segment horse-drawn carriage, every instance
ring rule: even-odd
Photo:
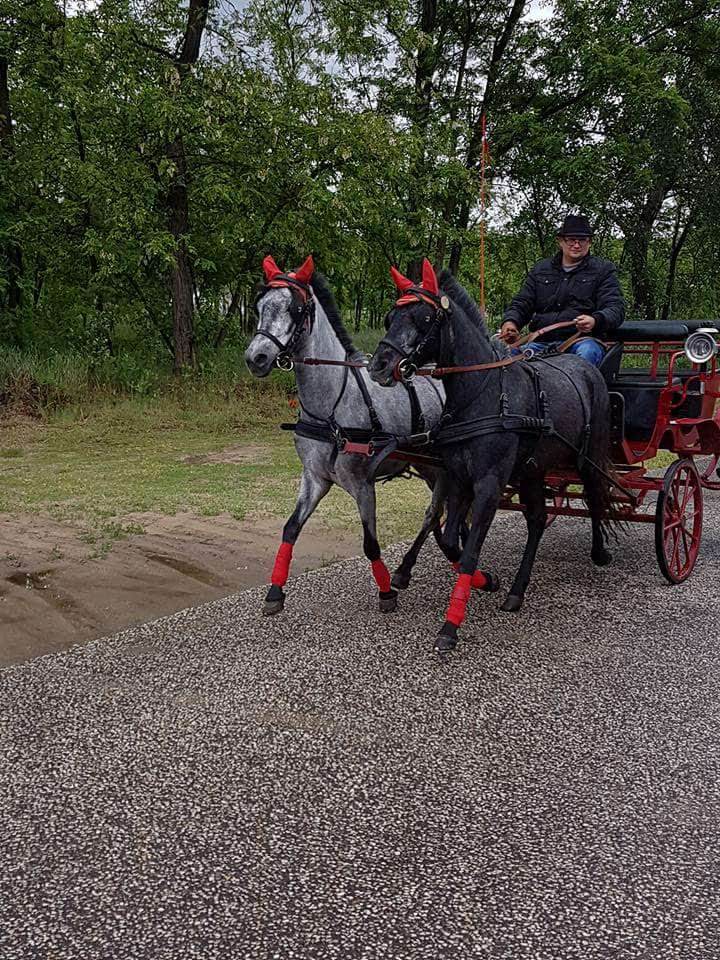
[[[400,295],[386,322],[386,333],[368,364],[356,352],[323,278],[315,273],[310,257],[296,273],[285,274],[266,257],[266,284],[259,300],[260,325],[245,358],[255,376],[265,376],[274,365],[296,368],[301,419],[292,426],[303,469],[297,506],[285,526],[265,603],[264,613],[280,612],[294,544],[307,518],[335,482],[357,501],[364,532],[363,546],[378,588],[381,611],[394,610],[399,590],[407,585],[420,548],[431,531],[459,575],[434,649],[443,652],[454,648],[472,588],[492,590],[499,588],[493,574],[477,569],[479,552],[497,508],[524,512],[529,534],[523,557],[502,609],[511,612],[521,608],[543,529],[559,516],[590,517],[592,534],[591,560],[598,566],[611,561],[607,538],[615,524],[654,523],[658,562],[667,580],[677,584],[689,576],[697,558],[701,538],[703,488],[720,489],[720,414],[716,411],[720,382],[716,359],[719,326],[709,321],[623,325],[614,335],[599,370],[577,357],[555,353],[512,353],[490,337],[477,306],[453,276],[445,272],[438,277],[426,260],[420,285],[392,271]],[[382,559],[375,528],[375,477],[400,474],[412,464],[434,492],[420,534],[392,578]],[[661,451],[676,455],[662,475],[653,461]],[[384,389],[402,383],[405,390]]]
[[[684,322],[625,322],[614,334],[600,368],[608,387],[611,404],[611,459],[620,484],[611,495],[618,521],[655,524],[655,552],[661,571],[671,584],[682,582],[691,574],[698,555],[702,531],[703,489],[720,490],[720,405],[720,377],[715,356],[718,321],[696,320]],[[549,526],[558,516],[589,517],[580,478],[575,470],[550,472],[545,478],[546,506]],[[409,464],[441,465],[441,461],[428,450],[401,446],[387,455]],[[523,512],[516,487],[509,485],[500,502],[500,509]],[[374,455],[376,444],[371,440],[366,443],[345,443],[344,452]],[[652,464],[662,451],[676,455],[664,470]],[[622,366],[623,357],[632,359],[630,365]],[[419,372],[434,374],[432,366]]]
[[[659,567],[670,583],[680,583],[690,575],[697,559],[702,530],[703,489],[720,489],[717,469],[720,452],[720,408],[716,405],[720,392],[720,378],[715,361],[716,328],[706,320],[683,323],[625,323],[619,328],[600,367],[610,392],[612,459],[623,488],[612,495],[621,520],[655,524],[655,547]],[[575,505],[583,494],[572,488],[578,479],[570,474],[554,473],[545,478],[552,503],[548,507],[549,517],[587,515],[585,510]],[[664,471],[647,468],[662,450],[676,456]],[[623,355],[632,357],[636,364],[622,366]],[[503,506],[513,510],[512,500],[505,500]]]

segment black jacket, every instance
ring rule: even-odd
[[[562,252],[552,258],[540,261],[530,271],[523,286],[504,313],[504,321],[513,321],[520,330],[526,323],[532,331],[566,320],[574,320],[580,313],[594,316],[596,323],[591,335],[601,339],[623,323],[625,307],[614,264],[609,261],[589,255],[569,274],[562,270]],[[558,341],[571,335],[573,331],[569,328],[567,333],[561,330],[544,335],[541,341]]]

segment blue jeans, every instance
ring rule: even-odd
[[[599,366],[605,354],[603,347],[596,341],[592,339],[587,339],[574,344],[565,353],[574,354],[579,356],[594,366]],[[525,351],[530,351],[537,353],[543,352],[548,349],[558,347],[564,341],[560,341],[549,343],[540,343],[536,341],[525,345],[521,348]]]

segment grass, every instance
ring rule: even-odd
[[[278,430],[277,423],[290,418],[285,392],[270,383],[262,400],[242,392],[228,399],[176,398],[128,398],[116,401],[105,400],[46,413],[40,420],[21,416],[0,421],[0,449],[13,452],[0,460],[0,513],[36,513],[72,523],[97,557],[105,555],[113,542],[143,530],[129,515],[150,512],[170,515],[186,511],[209,518],[226,512],[241,520],[276,518],[280,527],[294,507],[301,468],[289,433]],[[427,505],[427,490],[420,481],[400,481],[379,489],[379,532],[384,543],[414,535]],[[335,487],[319,507],[319,514],[331,528],[359,528],[356,506],[351,498]],[[221,451],[249,453],[243,462],[215,462]]]

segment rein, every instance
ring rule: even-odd
[[[408,381],[417,376],[439,379],[446,375],[467,372],[476,372],[504,367],[529,358],[533,354],[522,352],[518,355],[487,363],[445,367],[423,367],[417,368],[406,358],[401,359],[396,369],[396,380]],[[293,364],[301,364],[311,366],[337,366],[363,369],[367,366],[366,362],[307,357],[287,357],[287,350],[281,361],[285,364],[281,369],[292,369]],[[519,346],[533,342],[541,336],[549,332],[574,325],[574,321],[565,321],[547,326],[526,335],[514,342],[513,346]],[[561,344],[556,352],[561,353],[586,335],[576,333]],[[276,339],[263,331],[259,331],[272,339]],[[278,346],[282,346],[279,341],[275,341]],[[395,345],[387,344],[396,349]]]

